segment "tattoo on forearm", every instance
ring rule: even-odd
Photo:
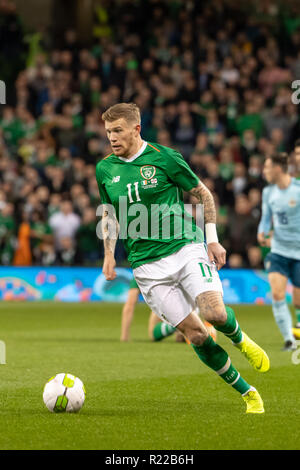
[[[216,210],[214,200],[212,195],[208,188],[202,183],[200,182],[198,186],[194,188],[189,193],[198,198],[199,202],[203,203],[204,207],[204,222],[207,223],[215,223],[216,225]]]
[[[114,254],[119,231],[119,224],[115,215],[113,215],[108,211],[104,211],[102,219],[102,234],[104,246],[104,250],[106,254],[110,252]]]

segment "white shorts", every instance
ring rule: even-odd
[[[134,276],[145,300],[149,307],[163,320],[175,327],[185,319],[196,307],[196,299],[199,294],[208,291],[215,291],[223,293],[222,284],[217,269],[214,264],[210,262],[204,243],[191,243],[183,247],[178,251],[171,255],[154,262],[144,264],[133,270]]]

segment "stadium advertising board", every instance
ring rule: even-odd
[[[0,272],[0,300],[52,300],[73,302],[90,301],[122,302],[126,300],[132,273],[131,269],[123,268],[117,268],[117,278],[113,281],[106,281],[101,269],[93,268],[71,268],[65,267],[45,268],[35,267],[25,268],[1,267]],[[244,270],[235,270],[221,269],[220,274],[224,291],[224,300],[226,304],[237,304],[241,303],[256,304],[271,304],[271,296],[267,276],[264,271]],[[291,285],[288,285],[288,301],[291,301]]]

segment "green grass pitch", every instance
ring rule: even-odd
[[[189,345],[177,343],[171,337],[160,343],[151,343],[147,337],[148,308],[143,304],[138,305],[132,328],[132,342],[119,343],[121,305],[100,303],[74,304],[50,303],[1,303],[0,317],[0,339],[6,343],[7,365],[0,365],[0,449],[62,449],[151,450],[240,449],[299,449],[300,387],[300,365],[292,364],[291,353],[281,352],[282,340],[273,319],[270,307],[256,306],[235,306],[237,317],[243,329],[268,352],[271,362],[271,370],[265,374],[256,373],[224,335],[218,334],[218,342],[228,351],[233,363],[248,382],[255,386],[263,397],[266,411],[264,415],[245,415],[245,405],[240,395],[200,362]],[[69,372],[81,378],[87,389],[86,402],[79,414],[53,414],[48,411],[42,401],[43,386],[50,377],[61,372]]]

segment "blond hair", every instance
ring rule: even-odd
[[[139,107],[134,103],[119,103],[112,106],[105,111],[102,115],[102,120],[105,121],[112,122],[123,117],[127,122],[131,122],[141,124],[141,117]]]

